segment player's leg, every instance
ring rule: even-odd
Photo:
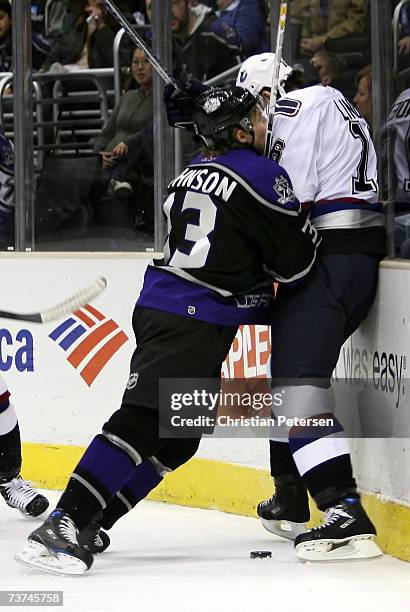
[[[100,553],[107,549],[110,543],[110,538],[104,530],[109,530],[119,519],[130,511],[154,489],[163,479],[166,475],[185,463],[196,453],[200,440],[195,438],[185,439],[172,438],[165,441],[157,456],[144,459],[135,469],[133,473],[120,490],[111,500],[101,513],[95,517],[92,523],[79,533],[79,542],[93,553]]]
[[[272,354],[275,361],[272,366],[275,377],[288,379],[290,384],[286,385],[281,381],[280,388],[286,387],[286,400],[280,411],[289,417],[328,416],[333,411],[330,378],[348,329],[350,334],[365,315],[372,301],[377,281],[377,260],[366,256],[326,256],[319,263],[315,274],[294,291],[288,290],[283,293],[279,303],[279,325],[274,329]],[[351,538],[368,535],[371,540],[375,532],[373,525],[365,516],[353,476],[348,445],[341,424],[333,417],[334,429],[296,430],[290,430],[289,448],[304,483],[320,509],[325,510],[346,502],[353,513],[357,511],[357,518],[351,521]],[[306,542],[320,531],[316,531],[296,537],[297,553],[301,556],[299,543]],[[369,550],[363,545],[363,556],[369,556]],[[320,533],[325,536],[327,532],[324,527]]]
[[[294,540],[296,536],[306,531],[306,523],[310,517],[308,498],[306,488],[296,466],[289,445],[288,432],[286,429],[286,437],[271,438],[269,442],[270,458],[270,470],[275,486],[273,495],[268,499],[260,502],[257,507],[257,513],[265,529],[274,534],[287,539]],[[267,377],[271,383],[272,378],[271,365],[272,361],[270,358],[267,365]]]
[[[374,540],[377,531],[362,506],[353,473],[349,447],[341,424],[333,415],[333,425],[329,428],[315,427],[315,431],[290,431],[289,440],[292,453],[299,471],[310,493],[320,510],[325,511],[324,524],[297,537],[295,541],[297,556],[302,559],[314,560],[375,557],[382,554]],[[343,330],[342,321],[322,330],[323,337],[333,334],[334,338],[331,342],[335,350],[339,345],[338,353],[335,361],[330,360],[333,372],[341,346],[356,329],[367,314],[373,302],[377,285],[378,269],[378,258],[366,255],[329,255],[324,258],[324,268],[327,273],[327,287],[336,304],[342,305],[345,317]],[[326,405],[320,416],[325,416]],[[337,338],[340,333],[341,338],[338,344]],[[323,355],[327,351],[323,346]],[[309,411],[313,414],[313,408]]]
[[[278,536],[293,540],[301,533],[306,531],[306,523],[310,517],[307,490],[294,461],[287,439],[282,438],[277,440],[270,440],[270,451],[271,473],[275,486],[275,490],[272,497],[259,503],[257,507],[257,513],[265,529]]]
[[[35,517],[41,514],[47,509],[49,504],[47,498],[39,493],[26,481],[20,477],[21,463],[21,443],[19,427],[16,413],[13,405],[10,401],[10,394],[4,381],[0,374],[0,493],[10,507],[20,510],[22,514]]]
[[[102,434],[95,437],[77,466],[55,510],[44,524],[29,536],[29,544],[21,554],[20,559],[30,564],[59,573],[82,573],[92,565],[93,556],[78,543],[77,534],[91,523],[96,515],[103,510],[134,472],[137,465],[142,464],[143,460],[157,455],[163,444],[159,438],[158,383],[159,378],[209,377],[222,363],[228,352],[236,332],[235,328],[204,324],[198,321],[136,306],[133,322],[137,346],[131,361],[131,373],[121,406],[104,425]]]

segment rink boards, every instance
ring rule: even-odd
[[[103,275],[108,279],[108,288],[91,306],[60,321],[43,325],[27,324],[4,319],[0,321],[0,371],[8,383],[19,417],[24,441],[24,475],[45,487],[61,488],[86,445],[108,416],[118,407],[128,375],[128,363],[134,344],[131,323],[132,310],[141,286],[147,258],[133,254],[64,256],[60,254],[8,254],[1,257],[3,287],[1,309],[32,312],[63,300],[98,276]],[[410,301],[410,269],[396,263],[382,263],[379,292],[371,315],[343,349],[334,375],[338,412],[344,414],[346,404],[356,408],[346,416],[354,436],[352,444],[356,473],[367,504],[378,527],[380,544],[391,554],[410,561],[410,391],[407,373],[410,336],[408,305]],[[253,515],[256,502],[272,492],[268,470],[268,445],[265,439],[204,439],[197,457],[176,473],[169,476],[152,497],[176,503],[216,508],[235,513]],[[224,369],[224,376],[246,377],[263,376],[269,352],[269,329],[263,326],[240,329]]]

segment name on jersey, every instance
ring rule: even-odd
[[[408,117],[410,114],[410,99],[405,99],[398,102],[394,103],[391,109],[390,113],[388,117],[388,121],[395,119],[393,118],[399,119]]]
[[[221,197],[224,202],[228,201],[237,185],[236,181],[215,171],[205,168],[195,169],[188,167],[175,179],[170,183],[169,187],[187,187],[195,191],[199,191],[206,194],[212,194],[216,196]]]

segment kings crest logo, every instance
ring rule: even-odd
[[[273,186],[274,191],[278,194],[278,198],[277,202],[282,206],[289,202],[294,202],[295,198],[294,194],[291,188],[287,179],[282,175],[278,176],[280,177],[276,177]]]
[[[210,114],[217,110],[221,107],[221,101],[218,97],[214,96],[215,97],[210,97],[204,104],[203,108],[206,113]]]

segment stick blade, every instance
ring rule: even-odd
[[[68,299],[40,313],[41,322],[44,323],[56,320],[74,312],[101,294],[105,289],[107,285],[107,280],[103,277],[98,277],[88,286],[78,292]]]

